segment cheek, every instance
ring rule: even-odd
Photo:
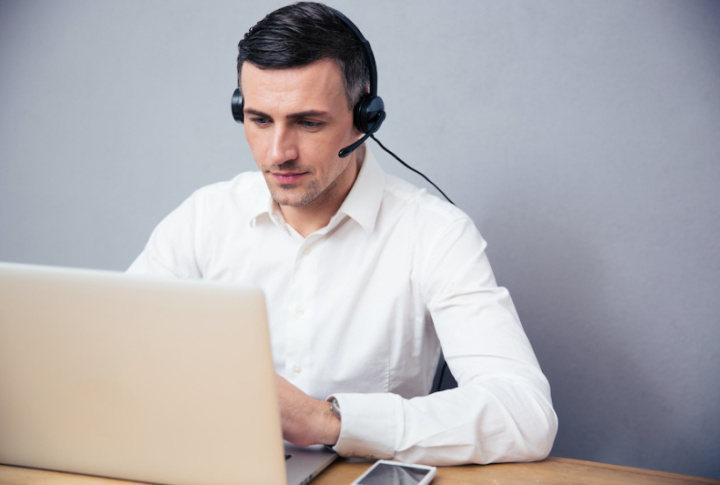
[[[254,154],[254,139],[250,129],[249,130],[247,124],[245,124],[244,127],[244,133],[246,141],[253,152]]]
[[[329,139],[322,140],[314,139],[302,144],[299,148],[300,157],[303,162],[314,166],[318,173],[324,173],[330,175],[336,171],[336,168],[341,162],[337,154],[342,147],[337,145],[337,140]]]
[[[353,128],[352,130],[345,129],[333,131],[332,133],[327,133],[326,136],[316,138],[309,141],[306,147],[307,153],[313,153],[316,159],[332,161],[333,165],[337,165],[340,160],[338,155],[340,150],[354,143],[359,137],[357,130]]]
[[[246,126],[244,130],[246,140],[255,160],[256,163],[259,167],[267,150],[267,144],[262,135],[263,134]]]

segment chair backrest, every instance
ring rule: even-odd
[[[457,382],[449,369],[442,353],[441,354],[437,366],[431,390],[432,393],[451,388],[457,387]]]

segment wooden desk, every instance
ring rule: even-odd
[[[720,480],[715,480],[635,468],[624,467],[571,459],[551,457],[543,462],[489,465],[483,466],[440,467],[432,485],[488,484],[507,485],[534,483],[542,484],[641,485],[720,484]],[[0,465],[0,484],[5,485],[127,485],[140,483],[94,477]],[[349,462],[339,459],[311,483],[311,485],[348,485],[371,465],[366,462]]]
[[[720,484],[720,480],[714,480],[642,469],[617,466],[571,459],[551,457],[542,462],[528,463],[499,464],[483,466],[440,467],[432,485],[488,484],[509,485],[534,483],[541,484],[569,484],[616,485],[620,484],[639,485]],[[310,485],[328,485],[349,484],[371,465],[367,463],[349,463],[339,460],[316,479]]]

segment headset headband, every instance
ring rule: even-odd
[[[337,10],[331,7],[326,7],[331,11],[353,32],[362,45],[365,53],[366,61],[369,72],[370,81],[369,94],[374,97],[377,96],[377,69],[374,55],[369,42],[353,22],[343,14]]]

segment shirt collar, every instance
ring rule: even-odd
[[[385,176],[369,147],[366,144],[365,157],[360,167],[359,173],[351,190],[338,211],[334,219],[343,214],[348,216],[357,222],[367,232],[374,230],[385,187]]]
[[[272,198],[271,194],[264,179],[261,172],[257,172],[259,181],[254,187],[249,222],[251,228],[254,228],[261,220],[266,219],[279,225],[283,220],[282,215],[277,205]]]
[[[338,211],[327,226],[329,228],[337,224],[347,216],[354,220],[366,231],[373,231],[384,192],[385,180],[384,173],[367,144],[365,150],[365,157],[360,165],[360,169],[352,188]],[[252,228],[263,218],[267,218],[277,225],[284,225],[284,219],[278,206],[273,200],[269,190],[261,175],[262,183],[258,185],[254,195],[249,222]]]

